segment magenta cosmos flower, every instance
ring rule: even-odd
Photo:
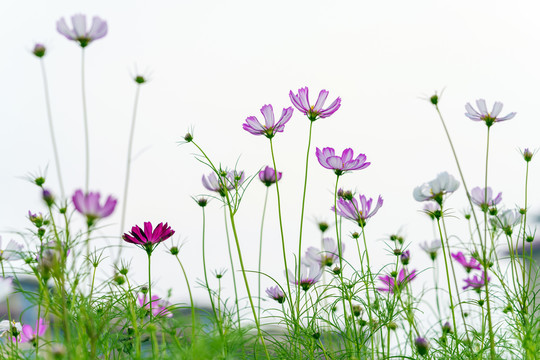
[[[161,300],[160,296],[154,295],[152,297],[152,305],[147,300],[147,294],[139,294],[138,299],[138,303],[139,307],[149,310],[152,306],[152,315],[155,317],[161,316],[170,318],[174,316],[167,307],[168,306],[167,302]]]
[[[465,106],[466,111],[465,116],[474,121],[484,121],[488,127],[492,126],[496,122],[504,121],[512,119],[516,114],[516,112],[512,112],[502,117],[498,117],[504,105],[500,102],[495,102],[491,112],[489,112],[486,105],[486,101],[483,99],[479,99],[475,101],[479,111],[475,110],[469,102]]]
[[[268,166],[266,166],[263,170],[259,172],[259,178],[263,184],[268,187],[280,180],[281,180],[282,176],[282,172],[277,171],[277,181],[276,178],[276,171],[272,168]]]
[[[152,222],[144,222],[144,230],[137,226],[133,226],[130,233],[124,233],[122,237],[126,242],[134,244],[142,248],[150,255],[158,244],[171,237],[175,232],[167,223],[163,224],[163,223],[158,224],[154,230],[151,223]]]
[[[265,120],[265,125],[261,124],[258,119],[254,116],[248,117],[243,125],[243,129],[254,135],[263,135],[270,139],[274,137],[277,132],[283,132],[285,124],[289,121],[292,115],[293,111],[293,107],[285,108],[283,110],[281,116],[277,123],[275,123],[274,113],[272,105],[264,105],[260,110]]]
[[[459,253],[453,253],[451,254],[454,259],[464,267],[468,274],[472,269],[481,270],[481,266],[479,262],[473,257],[472,256],[470,260],[467,260],[465,256],[462,252],[457,252]]]
[[[377,203],[375,207],[371,210],[373,199],[371,198],[367,199],[364,195],[359,195],[360,203],[353,197],[351,201],[340,198],[337,199],[337,212],[338,215],[348,219],[356,222],[360,227],[364,227],[368,218],[374,216],[383,204],[383,198],[379,195]],[[336,210],[333,206],[330,210],[335,211]]]
[[[48,327],[48,325],[43,318],[39,318],[36,323],[36,327],[32,329],[32,326],[28,325],[23,325],[22,330],[20,334],[18,339],[12,337],[12,341],[15,342],[25,343],[28,342],[34,342],[37,336],[43,336]]]
[[[266,293],[268,297],[276,301],[281,304],[285,302],[285,295],[283,291],[277,286],[273,286],[275,287],[270,287],[266,289]]]
[[[487,187],[487,192],[484,188],[476,187],[471,190],[471,201],[478,206],[485,212],[488,211],[489,207],[493,207],[499,204],[502,200],[502,192],[499,192],[497,196],[493,199],[493,192],[491,187]]]
[[[389,275],[379,276],[379,280],[381,280],[384,286],[377,288],[380,291],[393,293],[400,292],[405,285],[416,277],[416,270],[412,270],[409,274],[405,269],[401,269],[396,279]]]
[[[298,90],[298,94],[294,94],[291,89],[289,96],[294,106],[305,115],[307,116],[310,121],[314,121],[320,118],[325,118],[330,116],[334,113],[340,108],[341,103],[341,99],[339,96],[327,109],[322,109],[322,108],[330,91],[325,90],[321,90],[315,105],[311,106],[309,101],[308,90],[307,86]]]
[[[361,170],[367,168],[370,164],[370,162],[366,162],[366,154],[359,154],[354,160],[353,158],[354,154],[352,149],[348,148],[343,151],[341,156],[336,156],[334,148],[326,147],[321,150],[316,147],[316,155],[320,164],[325,168],[333,170],[338,176],[344,174],[349,171],[356,170]]]
[[[82,190],[77,190],[72,197],[72,200],[76,210],[87,218],[87,223],[89,227],[93,225],[95,221],[108,216],[111,215],[114,210],[118,200],[109,195],[104,205],[100,205],[100,192],[90,192],[84,195]]]
[[[464,290],[468,288],[472,288],[478,292],[480,292],[480,289],[485,286],[486,282],[485,276],[485,272],[483,270],[480,278],[478,275],[475,275],[471,278],[467,278],[463,280],[466,284],[463,288]],[[488,275],[487,281],[488,283],[491,279]]]
[[[64,18],[57,21],[57,31],[68,39],[78,42],[82,48],[86,47],[90,43],[95,40],[102,38],[107,34],[108,29],[107,22],[97,16],[93,16],[91,28],[87,31],[86,15],[80,14],[76,14],[71,17],[73,28],[69,28]]]

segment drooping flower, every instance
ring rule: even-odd
[[[441,248],[441,241],[436,239],[434,240],[433,240],[429,243],[426,241],[423,243],[419,245],[422,250],[428,254],[433,261],[435,260],[438,254],[438,252]]]
[[[409,273],[404,267],[399,273],[396,279],[390,275],[379,276],[379,280],[383,283],[382,287],[377,288],[377,290],[387,292],[393,293],[401,291],[404,286],[416,277],[416,270],[413,270]]]
[[[268,187],[280,180],[282,177],[282,172],[277,171],[277,181],[276,178],[276,171],[272,168],[268,166],[267,165],[264,169],[259,172],[259,178],[263,184]]]
[[[375,215],[379,209],[383,204],[383,198],[379,195],[377,203],[375,208],[371,209],[372,204],[373,200],[372,198],[367,199],[364,195],[359,195],[360,203],[354,198],[350,201],[340,198],[337,199],[337,214],[343,217],[356,222],[361,227],[365,227],[367,219]],[[334,207],[332,207],[331,210],[336,211]]]
[[[102,38],[107,35],[108,27],[107,22],[95,15],[92,20],[92,24],[89,30],[87,30],[86,15],[80,14],[76,14],[71,17],[73,27],[71,30],[63,17],[57,21],[57,31],[68,39],[78,42],[81,47],[84,48],[93,41]]]
[[[147,299],[147,294],[139,294],[138,299],[138,305],[143,308],[149,311],[151,307],[152,314],[154,317],[159,316],[171,318],[173,315],[167,306],[168,306],[167,302],[161,300],[159,296],[153,294],[151,304]]]
[[[427,183],[422,184],[414,189],[413,193],[414,199],[420,202],[432,200],[436,202],[440,205],[442,205],[443,198],[445,194],[452,193],[457,190],[460,184],[454,177],[446,172],[442,172],[433,180]]]
[[[451,253],[452,257],[459,263],[464,267],[468,274],[471,270],[475,269],[477,270],[481,270],[481,266],[479,262],[473,257],[472,256],[470,260],[467,260],[464,254],[461,251],[457,253]]]
[[[321,150],[316,147],[316,155],[320,164],[325,168],[333,170],[337,175],[341,175],[349,171],[356,170],[361,170],[367,168],[370,164],[370,162],[366,162],[366,154],[360,154],[353,160],[353,150],[349,147],[342,152],[342,156],[336,156],[334,148],[326,147]]]
[[[287,274],[288,280],[291,284],[297,285],[301,287],[305,291],[309,290],[313,285],[319,281],[322,276],[322,272],[321,268],[318,263],[315,262],[308,258],[301,259],[300,273],[300,277],[301,278],[297,279],[295,274],[289,269]]]
[[[245,178],[244,172],[242,171],[238,172],[235,170],[224,172],[224,175],[219,177],[216,173],[210,173],[207,178],[204,174],[202,177],[202,182],[204,187],[209,190],[216,192],[220,194],[220,196],[224,197],[226,193],[225,191],[229,191],[233,190],[242,184]]]
[[[285,124],[289,121],[292,116],[293,111],[293,107],[284,108],[282,112],[281,116],[277,123],[275,122],[274,113],[272,105],[267,104],[263,106],[260,110],[265,120],[265,125],[261,124],[258,119],[254,116],[248,117],[243,125],[243,129],[254,135],[263,135],[270,139],[274,137],[277,132],[283,132]]]
[[[289,96],[294,106],[305,115],[307,116],[310,121],[314,121],[320,118],[325,118],[330,116],[338,110],[341,104],[341,99],[339,96],[327,109],[322,109],[329,93],[329,91],[325,90],[321,90],[315,105],[311,106],[309,101],[308,90],[307,86],[298,90],[298,94],[294,94],[292,90],[290,91]]]
[[[498,205],[502,200],[502,191],[493,199],[493,192],[491,187],[487,187],[487,192],[484,188],[476,187],[471,190],[471,201],[478,206],[485,212],[491,207]]]
[[[339,250],[337,242],[332,238],[327,237],[323,239],[323,246],[324,250],[322,251],[315,247],[309,247],[306,252],[305,257],[309,259],[313,262],[318,263],[321,268],[326,266],[330,267],[339,260]],[[345,245],[342,241],[341,246],[341,255],[345,250]]]
[[[6,278],[0,277],[0,302],[3,302],[13,291],[13,287],[12,278]]]
[[[12,319],[11,324],[9,320],[4,320],[0,321],[0,337],[1,337],[7,334],[9,335],[13,333],[13,328],[19,334],[22,330],[22,326],[20,322],[16,322]]]
[[[488,127],[492,126],[496,122],[498,122],[512,119],[516,114],[516,112],[512,112],[502,117],[498,117],[502,109],[503,105],[501,102],[495,102],[491,112],[489,112],[486,105],[486,101],[483,99],[479,99],[475,101],[479,111],[475,110],[469,102],[465,106],[466,111],[465,116],[474,121],[484,121]]]
[[[266,289],[266,294],[272,299],[276,301],[281,304],[285,302],[285,295],[284,293],[279,286],[273,286],[275,287],[270,287]]]
[[[118,200],[109,195],[104,205],[100,204],[100,192],[90,192],[86,194],[83,194],[83,190],[78,189],[72,197],[72,200],[76,210],[87,218],[87,224],[90,228],[97,220],[111,215],[114,210]]]
[[[22,245],[13,240],[10,240],[7,245],[5,249],[2,249],[2,239],[0,236],[0,262],[4,260],[16,260],[21,259],[21,255],[20,253],[23,247]]]
[[[483,270],[480,278],[478,275],[474,275],[473,277],[464,279],[464,281],[466,284],[463,288],[464,290],[470,287],[479,292],[481,288],[485,286],[486,282],[485,276],[485,272]],[[488,275],[487,281],[488,283],[491,279]]]
[[[34,342],[37,336],[43,336],[48,327],[48,325],[43,318],[39,318],[36,322],[35,328],[32,328],[32,326],[27,324],[22,326],[22,328],[18,338],[12,337],[11,338],[13,342],[21,342],[19,343]]]
[[[134,244],[142,248],[150,255],[158,245],[172,236],[176,232],[166,223],[160,223],[153,229],[151,222],[144,222],[144,230],[137,225],[132,227],[131,232],[123,234],[122,238],[127,242]]]

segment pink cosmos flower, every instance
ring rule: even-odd
[[[393,293],[401,291],[401,290],[405,285],[416,277],[416,270],[412,270],[409,274],[405,269],[401,269],[396,279],[389,275],[379,276],[379,280],[383,281],[383,286],[376,289],[376,290]]]
[[[485,272],[483,270],[480,278],[478,275],[475,275],[471,278],[467,278],[463,280],[466,284],[463,288],[464,290],[470,287],[479,292],[481,288],[485,286],[486,282],[485,276]],[[487,281],[488,283],[491,279],[488,275]]]
[[[90,192],[85,195],[82,190],[77,190],[72,197],[72,200],[76,210],[87,218],[87,223],[89,227],[93,225],[95,221],[108,216],[111,215],[114,210],[118,200],[111,196],[108,197],[104,205],[100,204],[100,192]]]
[[[332,238],[326,237],[328,238],[323,238],[323,242],[324,252],[315,247],[309,247],[306,252],[305,256],[313,262],[318,263],[321,268],[327,266],[329,267],[339,260],[339,250],[337,242]],[[345,245],[342,241],[341,246],[341,253],[345,252]]]
[[[457,252],[459,253],[452,253],[451,256],[459,263],[464,267],[468,274],[472,269],[481,270],[481,265],[473,256],[468,262],[465,256],[462,252]]]
[[[476,187],[471,190],[471,201],[482,209],[483,212],[487,211],[490,207],[494,207],[502,201],[502,191],[493,199],[493,192],[491,187],[487,187],[487,193],[485,188]]]
[[[489,112],[486,105],[486,101],[483,99],[479,99],[475,101],[479,111],[476,111],[469,102],[465,106],[466,111],[465,116],[474,121],[484,121],[488,127],[492,126],[496,122],[504,121],[512,119],[516,114],[516,112],[512,112],[502,117],[498,117],[502,109],[503,105],[501,102],[495,102],[491,112]]]
[[[105,37],[108,30],[107,22],[97,16],[93,16],[91,28],[87,31],[86,15],[80,14],[74,14],[71,18],[73,29],[69,28],[64,18],[57,21],[57,31],[68,39],[79,42],[80,46],[83,48],[93,41]]]
[[[299,281],[294,273],[289,269],[287,274],[288,281],[292,284],[300,286],[302,290],[306,291],[319,281],[323,274],[321,268],[318,263],[308,258],[301,259],[300,277]]]
[[[167,307],[168,306],[167,302],[161,300],[159,296],[153,294],[151,304],[147,300],[147,294],[139,294],[138,299],[138,305],[142,308],[149,310],[152,306],[152,314],[154,317],[159,316],[167,317],[170,318],[174,316]]]
[[[152,222],[144,222],[144,230],[137,226],[133,226],[130,233],[124,233],[122,237],[126,242],[134,244],[140,247],[145,250],[150,255],[158,244],[164,241],[171,237],[175,232],[167,223],[163,224],[163,223],[158,224],[154,230],[151,223]]]
[[[266,289],[266,294],[272,299],[276,301],[281,304],[285,302],[285,295],[283,291],[277,286],[273,286],[275,287],[270,287]]]
[[[215,172],[211,173],[206,177],[205,175],[202,176],[202,180],[203,186],[207,189],[211,191],[218,192],[221,196],[225,197],[225,189],[229,191],[233,190],[244,182],[245,178],[244,171],[237,172],[235,169],[231,171],[227,171],[225,176],[220,179]]]
[[[254,135],[263,135],[270,139],[274,137],[277,132],[283,132],[285,124],[289,121],[292,115],[293,111],[293,107],[285,108],[283,109],[279,122],[275,123],[274,114],[273,110],[272,105],[264,105],[260,110],[265,120],[265,125],[261,124],[255,116],[248,117],[243,125],[243,129]]]
[[[277,171],[277,181],[276,178],[276,173],[274,169],[268,166],[266,166],[263,170],[259,172],[259,179],[268,187],[280,180],[282,177],[282,172]]]
[[[321,149],[316,148],[316,155],[320,164],[325,168],[334,170],[337,176],[344,174],[349,171],[356,170],[361,170],[367,168],[370,164],[370,162],[366,162],[366,154],[360,154],[353,160],[353,149],[348,148],[343,151],[341,157],[335,155],[335,149],[328,147]]]
[[[379,195],[377,203],[375,208],[371,209],[373,200],[372,198],[367,199],[364,195],[359,195],[360,204],[353,196],[351,201],[340,198],[337,199],[337,214],[343,217],[353,221],[357,222],[360,227],[366,226],[366,220],[371,217],[374,216],[383,204],[383,198]],[[333,206],[330,210],[335,211],[336,210]]]
[[[329,93],[327,90],[321,90],[315,105],[311,106],[309,101],[308,90],[307,86],[298,90],[298,94],[294,94],[291,89],[289,96],[293,104],[299,111],[303,112],[307,116],[310,121],[314,121],[320,118],[325,118],[330,116],[338,110],[341,104],[341,99],[339,96],[327,109],[322,109]]]
[[[20,334],[18,339],[13,337],[11,338],[13,342],[21,342],[19,343],[34,342],[37,336],[43,336],[48,327],[48,325],[43,318],[39,318],[36,323],[36,327],[32,329],[32,326],[26,324],[22,326],[22,330]]]

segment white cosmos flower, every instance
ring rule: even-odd
[[[7,245],[5,249],[2,249],[2,240],[0,236],[0,261],[5,260],[16,260],[21,259],[21,255],[20,253],[23,247],[22,245],[13,240],[10,240]]]
[[[433,200],[440,204],[442,201],[443,195],[456,191],[459,187],[460,183],[451,175],[446,172],[442,172],[433,180],[427,183],[422,184],[414,189],[413,194],[415,200],[420,201],[426,201]]]
[[[0,302],[3,302],[7,297],[7,296],[13,292],[13,288],[12,279],[10,278],[4,278],[0,277]]]
[[[20,322],[15,322],[13,319],[10,324],[9,320],[3,320],[1,321],[0,322],[0,337],[5,335],[6,333],[10,333],[12,328],[14,327],[19,331],[17,332],[22,332],[22,326]]]

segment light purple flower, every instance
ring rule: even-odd
[[[111,215],[114,210],[117,203],[116,199],[110,195],[102,206],[100,203],[100,192],[90,192],[84,195],[82,190],[77,190],[72,197],[72,200],[76,210],[87,218],[87,223],[89,227],[93,225],[95,221],[108,216]]]
[[[407,250],[403,252],[402,253],[400,256],[401,263],[404,265],[408,265],[410,261],[411,253],[410,255],[410,250]]]
[[[36,322],[35,328],[27,324],[22,326],[22,330],[20,334],[18,339],[11,337],[12,341],[15,342],[25,343],[28,342],[34,342],[38,336],[43,336],[48,327],[48,325],[43,318],[39,318]]]
[[[161,316],[170,318],[174,316],[167,307],[169,303],[162,301],[160,297],[153,294],[151,304],[147,300],[146,294],[139,294],[138,299],[138,305],[142,308],[148,310],[152,307],[151,311],[153,316],[156,317]]]
[[[485,276],[485,272],[483,270],[480,278],[478,275],[475,275],[471,278],[467,278],[463,280],[466,284],[463,288],[464,290],[470,287],[479,292],[481,288],[485,286],[486,282]],[[488,283],[491,279],[488,275],[487,281]]]
[[[76,14],[71,17],[73,28],[69,28],[64,18],[57,21],[57,31],[68,39],[78,42],[82,48],[86,47],[90,43],[95,40],[102,38],[107,34],[108,29],[107,22],[97,16],[93,16],[91,28],[87,31],[86,15],[80,14]]]
[[[325,266],[331,267],[339,258],[339,250],[337,242],[332,238],[326,237],[328,238],[323,238],[323,246],[324,250],[322,251],[315,247],[309,247],[306,252],[305,257],[309,259],[313,262],[318,263],[321,268]],[[341,246],[341,254],[343,254],[345,250],[345,245],[342,241]]]
[[[486,105],[486,101],[483,99],[479,99],[475,101],[479,111],[475,110],[469,102],[465,106],[466,111],[465,116],[472,120],[477,121],[484,121],[488,127],[492,126],[496,122],[498,122],[512,119],[516,114],[515,112],[512,112],[507,115],[502,117],[498,117],[502,109],[503,105],[501,102],[495,102],[491,112],[489,112]]]
[[[493,199],[493,192],[491,187],[487,187],[487,193],[485,188],[476,187],[471,190],[471,201],[482,209],[483,212],[487,211],[490,207],[494,207],[502,201],[502,191]]]
[[[353,196],[351,201],[340,198],[337,199],[337,214],[343,217],[356,222],[360,227],[364,227],[366,224],[366,220],[371,217],[374,216],[383,204],[383,199],[379,194],[378,200],[376,206],[372,209],[372,205],[373,199],[369,197],[369,201],[364,195],[359,195],[360,204]],[[332,207],[331,210],[336,211],[334,207]]]
[[[416,277],[416,270],[412,270],[409,274],[405,269],[401,269],[396,279],[389,275],[379,276],[379,280],[383,283],[382,287],[377,288],[377,290],[387,292],[393,293],[401,291],[401,290],[405,285]]]
[[[521,214],[516,210],[506,210],[496,216],[490,219],[493,227],[498,228],[504,231],[506,235],[511,236],[513,231],[513,227],[521,222]]]
[[[428,340],[422,337],[417,337],[415,340],[415,345],[418,352],[421,356],[423,356],[427,355],[428,351],[429,351],[430,345]]]
[[[479,262],[473,257],[472,256],[470,260],[467,260],[465,256],[462,252],[457,252],[459,253],[451,253],[452,257],[465,268],[468,274],[472,269],[481,270],[481,266]]]
[[[419,245],[422,250],[428,254],[433,261],[435,260],[438,254],[438,252],[441,248],[441,241],[437,239],[434,240],[433,240],[429,243],[426,241]]]
[[[433,220],[435,220],[438,215],[439,218],[441,213],[440,211],[441,209],[439,204],[435,202],[427,202],[424,206],[423,210],[425,214],[426,214]]]
[[[202,177],[202,182],[204,187],[209,190],[219,193],[223,197],[226,195],[226,190],[230,191],[241,185],[245,181],[245,176],[243,171],[238,172],[235,170],[225,172],[226,176],[220,176],[218,179],[218,175],[214,172],[210,173],[207,178],[204,174]]]
[[[285,302],[285,295],[283,291],[281,290],[279,286],[273,286],[275,287],[270,287],[266,289],[266,294],[272,299],[276,301],[281,304]]]
[[[427,183],[422,184],[414,189],[413,193],[414,199],[420,202],[432,200],[435,201],[441,206],[443,199],[443,195],[451,193],[455,191],[459,188],[460,183],[451,175],[446,172],[442,172],[433,180]]]
[[[20,244],[13,240],[10,240],[7,245],[5,249],[2,249],[2,239],[0,236],[0,262],[4,260],[16,260],[21,259],[21,253],[20,253],[23,247],[24,246]]]
[[[356,170],[361,170],[367,168],[370,164],[370,162],[366,162],[366,154],[360,154],[353,160],[353,151],[350,147],[344,150],[341,157],[335,155],[335,149],[328,147],[321,149],[316,148],[316,155],[320,164],[325,168],[330,169],[335,171],[336,175],[341,175],[349,171]]]
[[[259,172],[259,179],[268,187],[280,180],[282,177],[282,172],[277,171],[277,181],[276,178],[276,173],[274,169],[268,166],[266,166],[263,170]]]
[[[137,226],[133,226],[130,233],[124,233],[122,237],[126,242],[134,244],[144,249],[147,253],[151,254],[157,245],[171,237],[175,232],[167,223],[163,224],[163,223],[158,224],[154,230],[151,223],[152,222],[144,222],[144,230]]]
[[[319,281],[322,276],[322,272],[321,268],[318,263],[315,262],[307,258],[301,259],[300,276],[299,281],[293,273],[289,268],[287,275],[288,281],[292,284],[300,286],[305,292],[313,285]]]
[[[254,135],[263,135],[270,139],[274,137],[277,132],[283,132],[285,124],[289,121],[292,115],[293,111],[293,107],[285,108],[283,110],[280,119],[276,124],[275,121],[272,105],[264,105],[260,110],[265,120],[265,125],[261,124],[258,119],[254,116],[248,117],[243,125],[243,129]]]
[[[329,93],[327,90],[321,90],[315,105],[311,106],[309,101],[308,90],[307,86],[298,90],[298,94],[294,94],[291,89],[289,96],[293,104],[298,110],[302,112],[307,116],[310,121],[314,121],[320,118],[325,118],[330,116],[338,110],[341,104],[341,99],[339,96],[327,109],[322,109]]]

